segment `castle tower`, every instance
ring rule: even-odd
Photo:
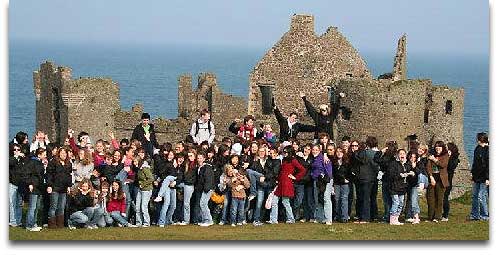
[[[404,35],[398,40],[398,44],[395,59],[394,57],[393,76],[393,81],[406,80],[407,78],[407,62],[406,57],[407,59],[406,44],[406,34],[402,34]]]
[[[190,74],[182,74],[178,79],[178,114],[179,117],[183,117],[187,118],[192,112],[191,106],[192,104],[192,78]]]

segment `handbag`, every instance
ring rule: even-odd
[[[275,187],[275,189],[269,194],[265,203],[265,208],[267,209],[271,209],[272,203],[272,201],[275,195],[274,196],[274,192],[275,192],[277,187]]]

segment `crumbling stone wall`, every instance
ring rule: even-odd
[[[256,65],[249,78],[249,92],[248,113],[254,115],[258,121],[271,123],[274,129],[278,131],[278,125],[273,114],[263,114],[261,86],[270,86],[277,105],[285,116],[292,111],[296,111],[300,120],[306,123],[311,123],[299,94],[302,91],[306,92],[307,98],[315,105],[329,102],[328,86],[334,85],[339,78],[358,77],[370,78],[371,76],[363,59],[336,27],[331,27],[321,36],[316,35],[314,29],[314,18],[310,15],[293,15],[289,30],[282,37],[264,56]],[[303,132],[302,138],[310,138],[311,134],[305,136]]]
[[[114,120],[113,116],[116,110],[119,109],[119,88],[117,84],[110,79],[104,78],[82,78],[73,80],[71,76],[71,69],[67,67],[57,67],[51,62],[41,63],[40,70],[33,72],[36,103],[36,129],[46,132],[52,140],[62,144],[67,134],[67,129],[72,128],[76,134],[82,131],[87,131],[94,137],[104,138],[108,137],[109,132],[114,130]]]

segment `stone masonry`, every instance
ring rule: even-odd
[[[463,144],[463,123],[464,89],[434,84],[429,79],[407,79],[407,68],[406,35],[402,36],[398,42],[391,76],[377,79],[372,77],[365,62],[358,52],[336,27],[329,27],[323,35],[316,35],[314,29],[314,17],[310,15],[293,15],[291,21],[290,28],[272,48],[268,50],[249,75],[249,87],[248,100],[223,93],[217,85],[216,75],[209,73],[202,73],[198,76],[196,88],[192,86],[191,74],[184,74],[178,77],[178,119],[155,118],[151,121],[155,124],[159,143],[184,140],[193,122],[197,119],[199,110],[206,108],[211,111],[218,141],[224,136],[232,136],[227,129],[232,120],[250,113],[256,117],[257,123],[271,123],[278,135],[278,125],[269,105],[273,97],[284,115],[296,111],[301,122],[312,124],[299,94],[302,90],[315,106],[329,103],[332,89],[347,94],[341,101],[341,113],[334,126],[337,143],[343,135],[348,135],[355,139],[364,140],[368,134],[378,137],[380,147],[388,140],[395,139],[402,147],[406,147],[405,137],[417,133],[419,143],[430,144],[440,139],[446,142],[455,142],[462,153],[460,168],[468,170],[468,163]],[[85,130],[94,138],[108,139],[108,133],[113,130],[117,138],[130,137],[133,129],[139,122],[144,107],[136,104],[129,112],[120,108],[119,101],[119,85],[108,78],[81,78],[74,81],[71,77],[71,69],[67,67],[56,67],[52,62],[44,62],[33,75],[36,100],[36,128],[48,133],[51,139],[62,141],[69,126],[77,132]],[[299,135],[304,139],[312,139],[312,133]]]

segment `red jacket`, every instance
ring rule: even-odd
[[[121,213],[125,213],[126,211],[126,199],[124,196],[121,200],[115,199],[110,199],[107,204],[107,212],[120,211]]]
[[[299,181],[306,173],[305,169],[294,157],[289,163],[283,159],[280,172],[278,177],[278,181],[277,188],[274,194],[280,197],[287,197],[294,198],[294,186],[293,184],[294,180],[290,179],[287,175],[292,174],[296,179],[295,181]],[[296,172],[297,169],[297,174]]]

